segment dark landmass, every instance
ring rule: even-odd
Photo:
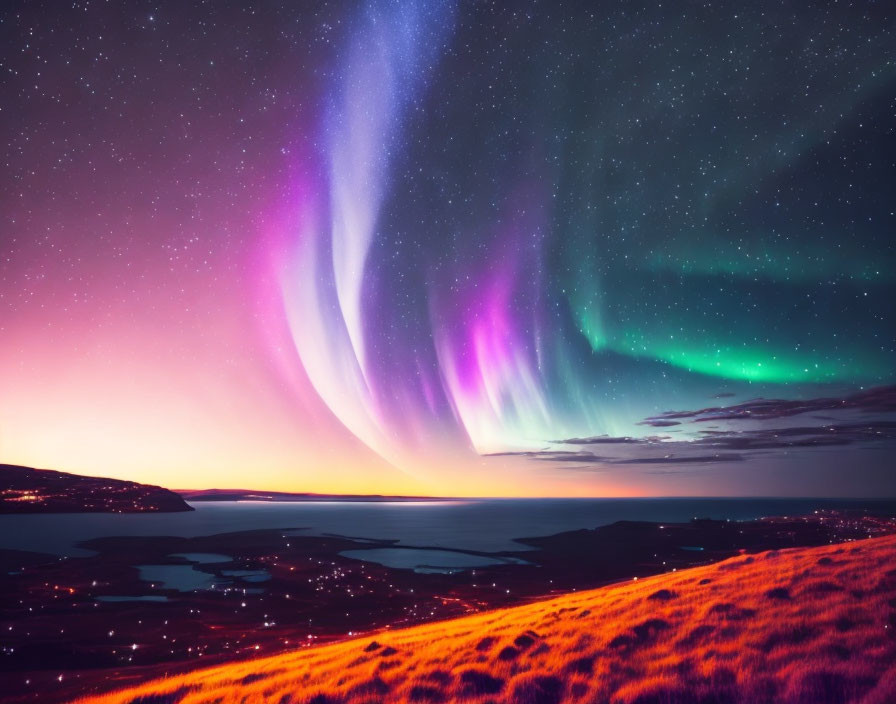
[[[327,501],[366,502],[394,502],[449,501],[453,499],[441,497],[384,495],[344,494],[321,494],[306,492],[286,492],[233,489],[211,489],[195,490],[179,489],[174,491],[187,501],[193,502],[228,501],[302,502]]]
[[[395,569],[342,556],[344,550],[413,548],[393,541],[357,540],[339,536],[306,536],[292,529],[250,531],[202,537],[106,537],[79,544],[98,553],[86,558],[63,558],[11,551],[3,557],[6,570],[0,577],[0,691],[8,702],[54,702],[135,684],[152,678],[249,656],[272,655],[324,642],[523,603],[534,599],[714,562],[745,552],[836,543],[896,532],[896,519],[863,512],[825,512],[794,518],[772,518],[746,522],[699,520],[678,524],[622,522],[594,529],[519,540],[528,550],[487,553],[459,550],[470,554],[522,559],[530,564],[501,564],[444,574],[417,573],[409,569]],[[216,583],[210,588],[180,591],[141,579],[138,567],[148,565],[179,569]],[[149,596],[153,601],[120,601]]]
[[[204,667],[77,700],[76,704],[441,704],[464,702],[482,704],[810,704],[893,704],[896,700],[896,640],[892,632],[896,618],[896,534],[849,543],[765,551],[638,580],[630,580],[465,617],[350,638],[342,642]]]
[[[116,479],[85,476],[62,472],[5,464],[0,464],[0,513],[92,513],[96,512],[113,513],[172,512],[194,510],[177,494],[161,487]]]
[[[30,567],[47,563],[59,559],[56,555],[45,553],[8,549],[0,549],[0,572],[5,573],[12,573],[25,567]]]

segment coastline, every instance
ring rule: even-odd
[[[81,558],[54,557],[45,563],[24,552],[17,556],[26,561],[0,575],[4,623],[16,624],[7,639],[13,652],[3,659],[0,683],[12,701],[59,701],[168,672],[185,671],[201,664],[223,663],[247,655],[271,655],[307,645],[343,640],[362,633],[454,618],[626,580],[688,569],[748,552],[857,540],[896,531],[894,520],[863,515],[823,514],[742,522],[699,519],[684,523],[617,522],[606,526],[518,540],[518,550],[490,552],[455,549],[456,554],[500,557],[500,564],[436,573],[391,567],[341,555],[381,549],[444,552],[445,546],[310,535],[280,530],[254,530],[205,536],[110,536],[79,543],[96,554]],[[215,584],[210,589],[180,590],[159,580],[147,582],[140,568],[149,564]],[[507,564],[506,558],[519,558],[528,564]],[[41,692],[37,699],[29,697],[29,690]]]

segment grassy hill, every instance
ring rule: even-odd
[[[729,559],[724,562],[453,620],[372,635],[335,644],[211,668],[80,701],[95,704],[217,704],[273,702],[277,704],[354,704],[380,702],[506,702],[538,704],[617,702],[631,704],[758,702],[887,704],[896,701],[896,535],[837,545],[767,552]]]

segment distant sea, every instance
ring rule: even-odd
[[[652,498],[648,499],[481,499],[450,501],[357,503],[353,502],[196,502],[194,512],[153,514],[70,514],[0,515],[0,548],[78,556],[91,554],[74,546],[80,541],[107,536],[176,536],[189,537],[261,529],[297,530],[299,535],[335,534],[364,539],[394,539],[405,545],[493,551],[526,549],[513,538],[543,536],[576,529],[593,528],[619,521],[687,522],[695,517],[739,521],[769,516],[800,515],[823,509],[867,509],[896,515],[896,500],[737,498]]]

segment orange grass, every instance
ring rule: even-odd
[[[104,695],[78,700],[82,704],[224,704],[273,702],[277,704],[404,702],[517,702],[521,704],[616,702],[631,704],[797,702],[804,704],[853,701],[868,704],[896,703],[896,535],[840,545],[769,552],[737,557],[712,565],[572,594],[530,604],[289,653],[204,669]]]

